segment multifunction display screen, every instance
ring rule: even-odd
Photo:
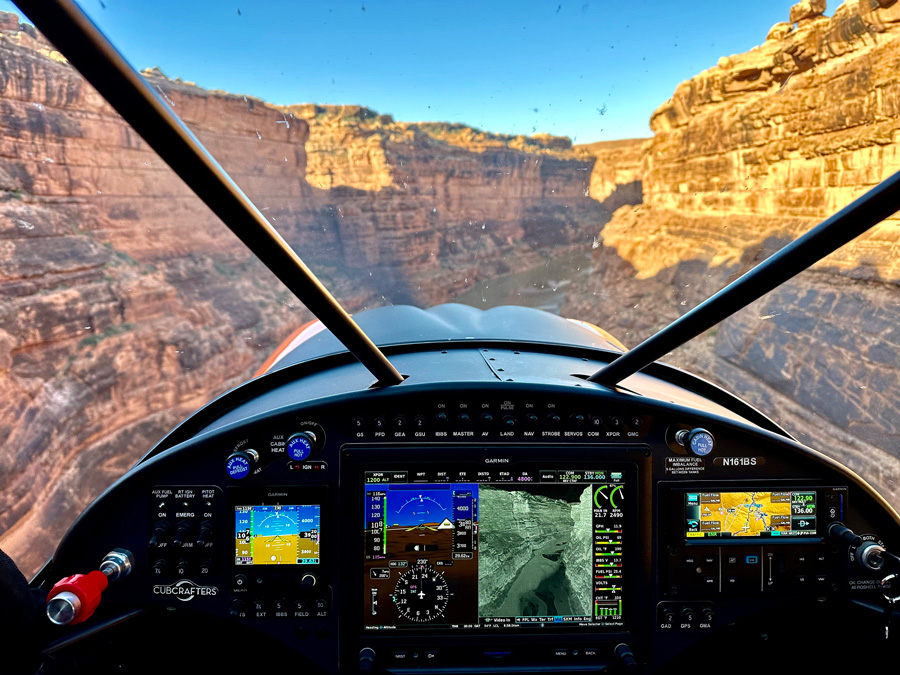
[[[235,505],[235,565],[281,565],[318,564],[320,559],[320,505],[280,505]]]
[[[743,492],[686,492],[685,497],[685,534],[687,538],[763,538],[786,537],[817,537],[817,495],[815,491],[747,491]]]
[[[587,469],[478,469],[474,470],[432,471],[365,471],[365,562],[364,625],[366,629],[445,628],[548,629],[582,627],[622,629],[629,610],[623,588],[629,567],[626,524],[634,484],[621,469],[594,467]]]

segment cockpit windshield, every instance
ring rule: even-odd
[[[361,0],[324,3],[84,0],[79,5],[171,106],[349,312],[397,303],[424,307],[455,301],[484,309],[511,303],[597,324],[631,348],[900,168],[900,1],[890,0],[713,2],[412,2]],[[27,572],[38,568],[77,513],[177,422],[215,396],[251,377],[280,343],[313,317],[245,248],[11,3],[0,1],[0,20],[0,543]],[[802,441],[853,468],[897,508],[900,495],[900,222],[896,214],[823,261],[664,359],[737,393]]]

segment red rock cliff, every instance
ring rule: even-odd
[[[0,14],[0,445],[0,543],[29,572],[42,563],[75,515],[179,420],[217,394],[247,378],[281,339],[310,317],[45,40],[10,14]],[[388,302],[413,302],[424,305],[445,301],[484,278],[537,263],[556,248],[591,241],[611,210],[589,195],[594,158],[573,150],[567,139],[496,136],[457,125],[399,123],[358,106],[333,107],[309,105],[278,108],[249,97],[209,91],[164,77],[157,71],[146,75],[269,218],[351,311]]]
[[[566,311],[584,316],[598,306],[609,307],[607,328],[631,346],[900,168],[900,3],[895,0],[847,0],[829,18],[822,15],[825,2],[800,3],[791,11],[792,21],[776,24],[762,45],[746,53],[720,58],[718,64],[683,83],[650,118],[654,136],[644,147],[641,173],[643,205],[621,207],[601,233],[603,245],[595,253],[595,278]],[[670,358],[742,394],[813,446],[835,453],[897,503],[900,498],[900,404],[894,394],[900,387],[900,218],[897,214],[723,324]]]

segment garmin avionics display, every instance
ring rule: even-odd
[[[320,557],[319,535],[320,531],[320,505],[280,505],[235,505],[235,565],[281,565],[318,564]]]
[[[623,572],[628,563],[623,545],[628,487],[623,471],[599,468],[538,470],[482,469],[472,470],[436,471],[365,471],[365,560],[364,627],[368,629],[400,628],[485,628],[512,629],[590,626],[622,631],[624,624]]]
[[[817,537],[816,514],[816,491],[748,491],[743,492],[688,492],[685,496],[685,537],[690,538],[738,538]]]

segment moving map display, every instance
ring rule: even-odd
[[[816,512],[816,491],[742,491],[738,492],[688,492],[685,496],[685,537],[690,538],[726,538],[737,537],[760,538],[785,537],[817,537]]]
[[[235,564],[240,565],[279,565],[318,564],[320,556],[320,505],[237,505],[235,509]]]
[[[482,628],[515,629],[586,626],[619,629],[623,626],[623,585],[625,480],[623,472],[598,470],[521,470],[414,472],[366,472],[365,497],[365,628]]]

